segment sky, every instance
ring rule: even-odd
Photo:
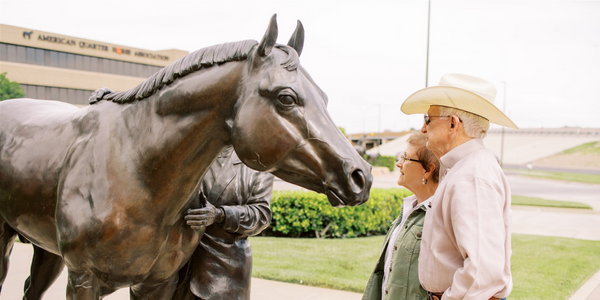
[[[300,62],[329,97],[329,112],[334,121],[348,133],[399,131],[422,127],[422,115],[404,115],[400,110],[401,103],[410,95],[427,85],[437,85],[443,74],[461,73],[480,77],[493,83],[498,90],[494,104],[502,110],[521,128],[600,127],[600,1],[458,0],[431,0],[428,54],[428,0],[303,1],[179,0],[160,1],[150,0],[57,1],[0,0],[0,23],[149,50],[179,49],[191,52],[211,45],[248,39],[261,40],[272,14],[277,13],[280,43],[287,43],[299,19],[305,27],[305,42]]]

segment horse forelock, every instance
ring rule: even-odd
[[[203,48],[187,55],[181,58],[175,62],[163,68],[135,87],[126,91],[107,93],[95,99],[89,101],[91,105],[101,100],[109,100],[118,103],[129,103],[138,100],[142,100],[152,95],[162,87],[171,83],[177,79],[196,71],[210,67],[216,64],[221,64],[232,61],[242,61],[247,59],[252,50],[258,43],[256,40],[246,40],[242,41],[226,43]]]
[[[297,52],[291,47],[287,45],[280,44],[276,44],[275,47],[288,55],[285,62],[281,63],[282,67],[289,71],[292,71],[297,69],[300,64],[299,60],[299,56]]]

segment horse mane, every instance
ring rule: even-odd
[[[252,50],[258,43],[256,40],[244,40],[244,41],[225,43],[200,49],[185,56],[173,63],[163,68],[140,84],[133,88],[122,92],[112,92],[112,90],[104,88],[93,93],[89,101],[90,105],[102,100],[109,100],[118,103],[128,103],[144,99],[152,95],[162,87],[171,83],[177,79],[198,70],[209,67],[215,64],[221,64],[232,61],[241,61],[246,59]]]

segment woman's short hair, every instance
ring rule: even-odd
[[[461,110],[449,107],[439,106],[439,115],[445,116],[452,115],[457,115],[464,125],[465,132],[469,137],[474,138],[478,138],[482,139],[486,136],[488,129],[489,131],[490,124],[488,120],[480,116]]]
[[[428,171],[431,171],[429,167],[430,163],[435,165],[435,169],[432,175],[431,180],[436,183],[440,182],[439,181],[439,176],[440,164],[438,159],[431,150],[426,148],[426,135],[418,131],[413,131],[407,140],[407,143],[414,146],[418,149],[417,152],[417,156],[420,161],[423,168]]]

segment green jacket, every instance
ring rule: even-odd
[[[386,285],[385,294],[382,299],[382,290],[383,270],[385,263],[385,255],[389,239],[391,234],[401,221],[401,216],[394,221],[387,233],[382,251],[374,271],[369,280],[362,298],[364,300],[412,300],[427,299],[427,293],[421,286],[418,276],[418,260],[426,208],[425,206],[421,206],[409,215],[394,244],[394,249],[392,255],[391,270]]]

